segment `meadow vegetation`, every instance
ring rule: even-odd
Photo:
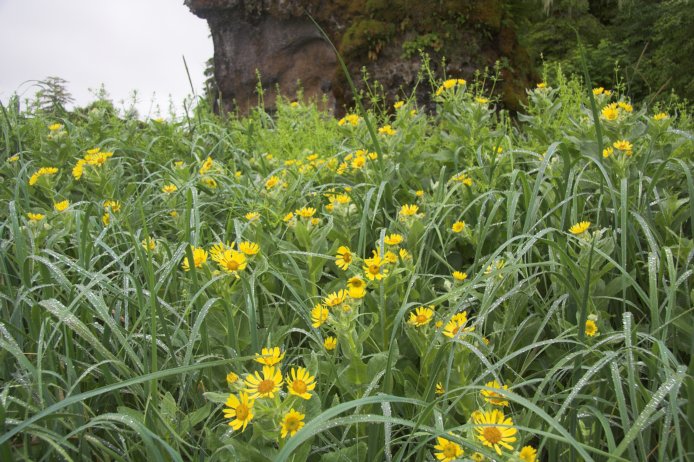
[[[556,71],[528,92],[527,106],[512,120],[480,83],[455,79],[430,83],[433,112],[428,113],[409,100],[336,119],[308,103],[280,100],[275,115],[259,109],[245,117],[215,116],[202,105],[180,120],[147,120],[120,116],[106,99],[71,113],[1,107],[0,128],[0,460],[185,461],[433,461],[685,461],[694,453],[694,318],[692,314],[694,240],[693,122],[687,111],[677,104],[647,107],[629,99],[620,88],[591,88]]]

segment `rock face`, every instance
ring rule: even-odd
[[[259,78],[264,90],[263,103],[268,110],[273,107],[277,88],[286,96],[293,98],[299,88],[303,89],[303,97],[323,100],[326,109],[339,113],[352,102],[353,97],[333,50],[310,19],[309,14],[318,22],[341,53],[359,89],[363,89],[377,81],[386,99],[391,102],[413,93],[422,104],[431,90],[428,85],[415,85],[422,70],[420,48],[431,56],[429,67],[433,75],[470,79],[475,71],[494,64],[499,59],[502,63],[501,99],[512,110],[533,78],[528,71],[529,60],[518,44],[513,23],[505,15],[502,1],[433,0],[426,2],[417,0],[185,0],[192,12],[208,21],[213,40],[215,77],[224,109],[244,113],[260,102],[257,90]],[[368,81],[364,81],[362,69],[366,70]],[[445,68],[441,60],[445,56]]]

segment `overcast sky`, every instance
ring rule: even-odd
[[[36,89],[29,80],[41,80],[48,76],[57,76],[69,81],[68,88],[80,107],[94,99],[89,89],[98,89],[102,82],[113,101],[118,107],[121,100],[129,100],[133,90],[137,90],[141,101],[137,106],[142,118],[147,116],[153,101],[160,106],[162,115],[167,117],[170,94],[179,111],[184,98],[192,92],[184,67],[182,56],[186,58],[196,92],[200,93],[203,87],[205,62],[213,55],[213,47],[206,21],[193,15],[180,0],[0,0],[0,98],[4,103],[15,92],[29,98]],[[152,109],[151,116],[156,117],[156,109]]]

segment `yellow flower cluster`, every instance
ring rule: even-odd
[[[443,83],[436,91],[434,95],[439,96],[447,90],[454,88],[458,86],[465,86],[467,82],[463,79],[446,79]]]
[[[108,159],[113,156],[113,152],[107,152],[101,151],[101,149],[97,147],[87,151],[84,157],[78,160],[72,170],[72,175],[75,180],[80,180],[84,173],[84,166],[100,167],[104,165]]]
[[[59,169],[55,167],[42,167],[31,176],[29,180],[29,185],[32,186],[36,184],[41,177],[46,176],[51,176],[57,174],[59,171]]]

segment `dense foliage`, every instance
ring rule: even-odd
[[[453,79],[430,87],[435,113],[425,114],[407,100],[379,113],[351,114],[339,121],[305,103],[281,101],[273,118],[259,110],[244,118],[220,119],[201,107],[180,121],[122,119],[107,100],[70,113],[2,107],[0,128],[0,460],[288,460],[303,461],[442,460],[585,461],[687,460],[694,450],[692,271],[694,208],[692,121],[682,107],[645,107],[610,89],[589,89],[558,74],[528,91],[528,104],[516,122],[509,119],[479,83]]]

